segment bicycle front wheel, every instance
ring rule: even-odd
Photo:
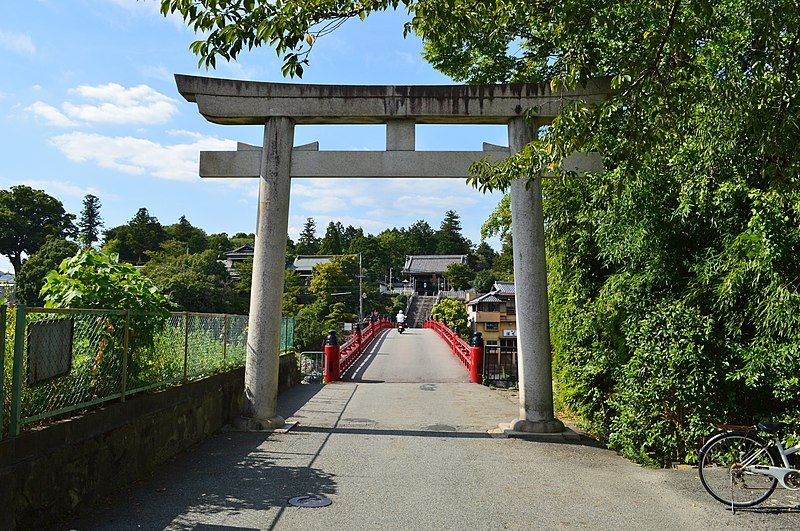
[[[749,507],[759,504],[768,498],[776,488],[777,480],[772,477],[747,471],[744,466],[760,465],[769,466],[781,466],[776,460],[774,454],[763,439],[754,434],[746,432],[729,432],[714,436],[699,451],[699,473],[702,484],[710,495],[724,504],[735,507]]]

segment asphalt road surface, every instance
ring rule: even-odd
[[[168,462],[151,478],[108,498],[107,502],[86,511],[69,526],[76,529],[432,529],[531,529],[572,528],[595,529],[800,529],[800,514],[788,510],[799,503],[798,497],[778,492],[761,512],[738,512],[735,516],[704,493],[694,470],[646,470],[585,438],[578,442],[540,442],[492,438],[487,431],[515,417],[519,408],[499,392],[467,381],[467,372],[432,330],[411,329],[401,336],[394,329],[381,334],[370,352],[345,375],[349,379],[332,385],[299,385],[280,397],[280,414],[300,424],[285,434],[225,432]],[[311,509],[288,506],[289,498],[307,494],[323,494],[332,500],[331,506]]]

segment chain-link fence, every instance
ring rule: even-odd
[[[244,365],[246,353],[248,316],[175,312],[167,318],[121,310],[48,309],[17,306],[14,310],[3,309],[0,321],[3,357],[0,394],[2,409],[0,436],[18,434],[21,428],[112,400],[123,400],[133,394],[180,384]],[[294,323],[292,318],[283,318],[281,344],[288,351],[293,343]]]

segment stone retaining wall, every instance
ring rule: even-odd
[[[0,530],[20,528],[30,529],[57,524],[71,515],[79,505],[87,504],[113,493],[128,484],[144,477],[160,464],[182,451],[205,440],[241,413],[244,369],[238,369],[156,393],[136,396],[123,403],[118,403],[43,427],[0,442]],[[281,392],[299,382],[299,371],[294,355],[281,356],[279,384]]]

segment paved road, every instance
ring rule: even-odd
[[[423,383],[468,382],[468,373],[464,367],[451,352],[446,343],[440,339],[432,329],[407,329],[402,335],[393,329],[385,333],[374,342],[369,352],[344,375],[343,380],[372,382]]]
[[[71,523],[75,529],[327,529],[374,528],[521,529],[544,528],[631,529],[799,528],[800,518],[797,514],[730,513],[703,493],[694,471],[646,470],[586,440],[571,444],[489,438],[487,430],[514,417],[518,407],[499,392],[463,381],[467,375],[445,347],[438,357],[429,353],[439,340],[428,331],[414,330],[406,336],[390,330],[363,366],[353,369],[353,381],[296,387],[280,397],[281,414],[301,423],[287,434],[225,432],[164,466],[156,475]],[[308,493],[324,493],[334,501],[328,508],[302,509],[286,506],[288,498]],[[776,497],[777,504],[798,503],[796,498]]]

